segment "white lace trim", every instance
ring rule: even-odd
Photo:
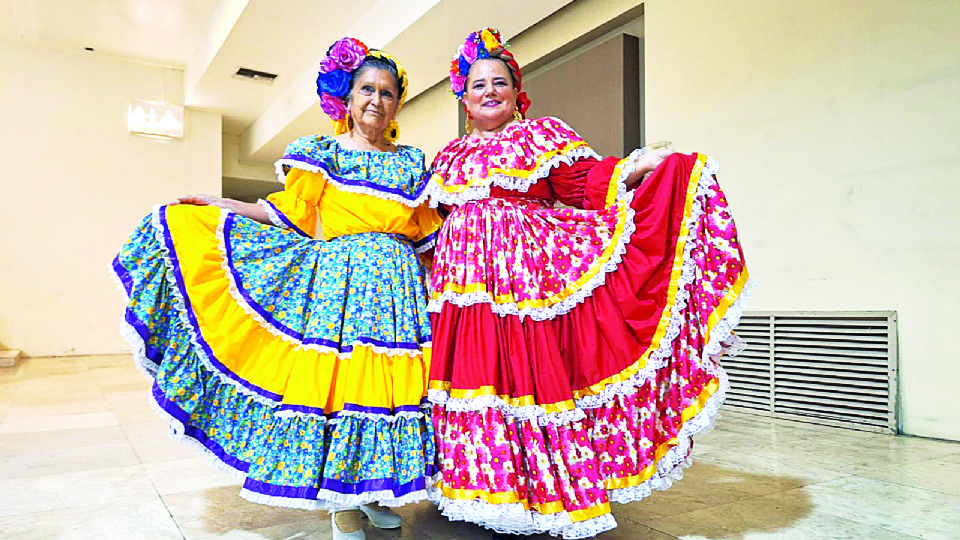
[[[452,398],[447,391],[431,388],[428,392],[428,400],[434,404],[444,406],[447,410],[460,412],[473,411],[479,411],[493,408],[501,412],[506,418],[519,421],[536,420],[541,427],[550,424],[563,424],[583,420],[586,416],[583,410],[576,408],[558,413],[547,413],[541,405],[531,405],[518,407],[507,404],[499,395],[489,395],[472,398]]]
[[[196,449],[204,456],[211,466],[218,470],[224,471],[241,480],[247,477],[246,473],[225,462],[217,455],[195,439],[186,435],[184,424],[174,417],[157,403],[155,397],[151,391],[148,401],[155,412],[163,418],[167,419],[168,423],[168,435],[171,439]]]
[[[550,306],[533,308],[531,307],[519,308],[516,303],[495,303],[492,295],[488,292],[458,293],[454,291],[445,291],[436,298],[431,298],[428,304],[428,311],[436,313],[440,312],[444,303],[448,302],[461,308],[482,303],[489,304],[492,312],[500,316],[518,316],[522,321],[526,316],[536,321],[549,320],[564,315],[586,300],[596,289],[604,284],[608,273],[615,271],[622,262],[622,258],[636,229],[634,220],[635,212],[629,204],[631,198],[627,194],[625,180],[636,170],[636,158],[633,154],[641,155],[645,150],[635,150],[621,170],[621,175],[615,180],[617,187],[617,194],[615,204],[621,204],[625,206],[624,226],[613,253],[593,277],[586,281],[578,290],[559,302]]]
[[[434,232],[434,238],[431,239],[426,243],[418,247],[415,247],[415,253],[422,254],[436,247],[437,239],[437,232]]]
[[[143,375],[149,379],[155,378],[158,367],[156,363],[149,359],[146,354],[146,344],[138,332],[125,318],[126,307],[120,316],[120,327],[119,332],[122,338],[131,348],[131,352],[134,359],[134,365]],[[109,274],[114,284],[124,297],[125,305],[129,303],[129,297],[120,277],[111,264],[109,270]]]
[[[394,413],[388,413],[384,414],[361,411],[345,410],[338,411],[336,417],[331,419],[326,418],[326,414],[320,414],[309,412],[293,410],[281,410],[273,414],[277,417],[282,418],[320,418],[331,425],[335,425],[342,422],[345,418],[358,418],[372,420],[384,421],[391,424],[402,418],[407,419],[421,419],[425,418],[425,413],[417,411],[402,411]]]
[[[468,500],[452,499],[439,495],[439,490],[431,490],[431,500],[437,503],[442,514],[450,520],[471,522],[503,534],[530,535],[546,533],[566,539],[590,538],[617,526],[615,518],[609,513],[587,520],[574,523],[567,512],[560,512],[552,514],[543,514],[525,509],[521,503],[493,504],[478,500]]]
[[[283,229],[288,229],[289,227],[277,213],[276,209],[267,201],[263,199],[258,199],[257,204],[263,208],[272,224],[277,227]]]
[[[353,185],[344,183],[332,177],[325,168],[288,158],[282,158],[275,163],[275,170],[280,182],[285,183],[285,175],[282,169],[284,165],[314,173],[320,174],[329,182],[333,184],[339,189],[350,193],[366,195],[385,200],[396,202],[411,208],[417,208],[425,202],[429,195],[429,189],[426,185],[420,195],[414,199],[406,198],[400,195],[370,187]]]
[[[583,145],[572,149],[566,153],[553,156],[535,169],[526,177],[519,177],[500,174],[494,174],[488,177],[484,185],[469,187],[458,193],[449,193],[444,190],[444,185],[431,177],[425,192],[430,198],[430,207],[436,207],[441,204],[452,205],[461,205],[470,201],[489,198],[491,186],[524,193],[533,185],[550,174],[550,170],[563,164],[572,165],[575,161],[586,158],[600,159],[599,155],[589,146]]]
[[[708,432],[713,428],[718,417],[718,412],[724,401],[729,387],[729,381],[725,372],[715,363],[711,362],[707,371],[719,379],[719,388],[707,401],[702,410],[692,418],[684,423],[676,438],[678,443],[665,454],[657,463],[657,470],[651,478],[639,485],[626,488],[608,490],[608,495],[611,501],[624,504],[639,501],[651,494],[653,490],[663,491],[670,488],[674,482],[682,480],[685,469],[690,467],[693,461],[689,454],[694,436]]]

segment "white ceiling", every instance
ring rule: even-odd
[[[411,78],[410,99],[445,77],[450,53],[463,35],[481,26],[497,25],[508,38],[530,27],[572,0],[517,1],[513,0],[301,0],[0,0],[0,39],[40,46],[79,50],[92,46],[97,54],[184,69],[184,104],[222,113],[224,132],[240,136],[240,162],[270,162],[290,139],[303,133],[306,126],[319,129],[327,127],[316,107],[315,82],[317,64],[331,42],[345,35],[356,36],[374,48],[384,48],[403,60]],[[274,84],[266,85],[232,78],[239,66],[278,74]]]
[[[97,53],[123,57],[145,62],[177,67],[184,67],[194,51],[219,0],[0,0],[0,38],[29,44],[78,50],[92,46]]]

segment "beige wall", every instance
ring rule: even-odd
[[[897,310],[899,319],[902,420],[905,433],[960,440],[960,421],[954,396],[960,376],[954,310],[960,290],[960,183],[957,172],[960,152],[960,2],[823,0],[803,2],[762,2],[755,0],[651,0],[645,4],[647,139],[671,139],[682,149],[708,152],[721,162],[720,178],[734,209],[751,271],[758,283],[751,308],[761,310]]]
[[[117,352],[127,349],[117,333],[123,301],[108,277],[108,263],[132,229],[156,202],[164,202],[187,192],[219,193],[221,172],[221,116],[194,110],[186,111],[185,139],[171,143],[130,135],[125,128],[129,99],[181,101],[182,72],[97,56],[44,50],[0,41],[0,103],[3,111],[0,126],[0,261],[0,346],[23,349],[28,356]]]

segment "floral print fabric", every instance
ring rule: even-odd
[[[668,489],[688,465],[693,436],[708,427],[724,399],[728,381],[717,359],[739,318],[747,274],[741,249],[726,200],[715,179],[716,166],[703,155],[674,155],[635,191],[618,190],[616,204],[597,210],[556,208],[549,196],[539,200],[524,196],[523,190],[494,197],[458,201],[438,236],[438,263],[432,278],[437,290],[432,301],[434,344],[430,389],[440,471],[435,498],[446,517],[471,521],[502,532],[522,534],[548,533],[567,538],[587,538],[616,526],[609,503],[639,501],[656,489]],[[576,300],[546,308],[534,304],[559,293]],[[590,268],[601,269],[587,288],[578,283]],[[549,165],[532,173],[552,181]],[[442,178],[460,186],[457,175]],[[606,262],[595,254],[613,252]],[[611,182],[619,181],[611,167]]]

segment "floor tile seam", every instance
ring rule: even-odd
[[[960,496],[956,493],[950,493],[929,488],[921,487],[915,485],[907,484],[902,482],[865,476],[856,473],[851,476],[867,480],[884,483],[892,486],[896,486],[920,490],[933,494],[946,496],[955,499],[960,503]]]

